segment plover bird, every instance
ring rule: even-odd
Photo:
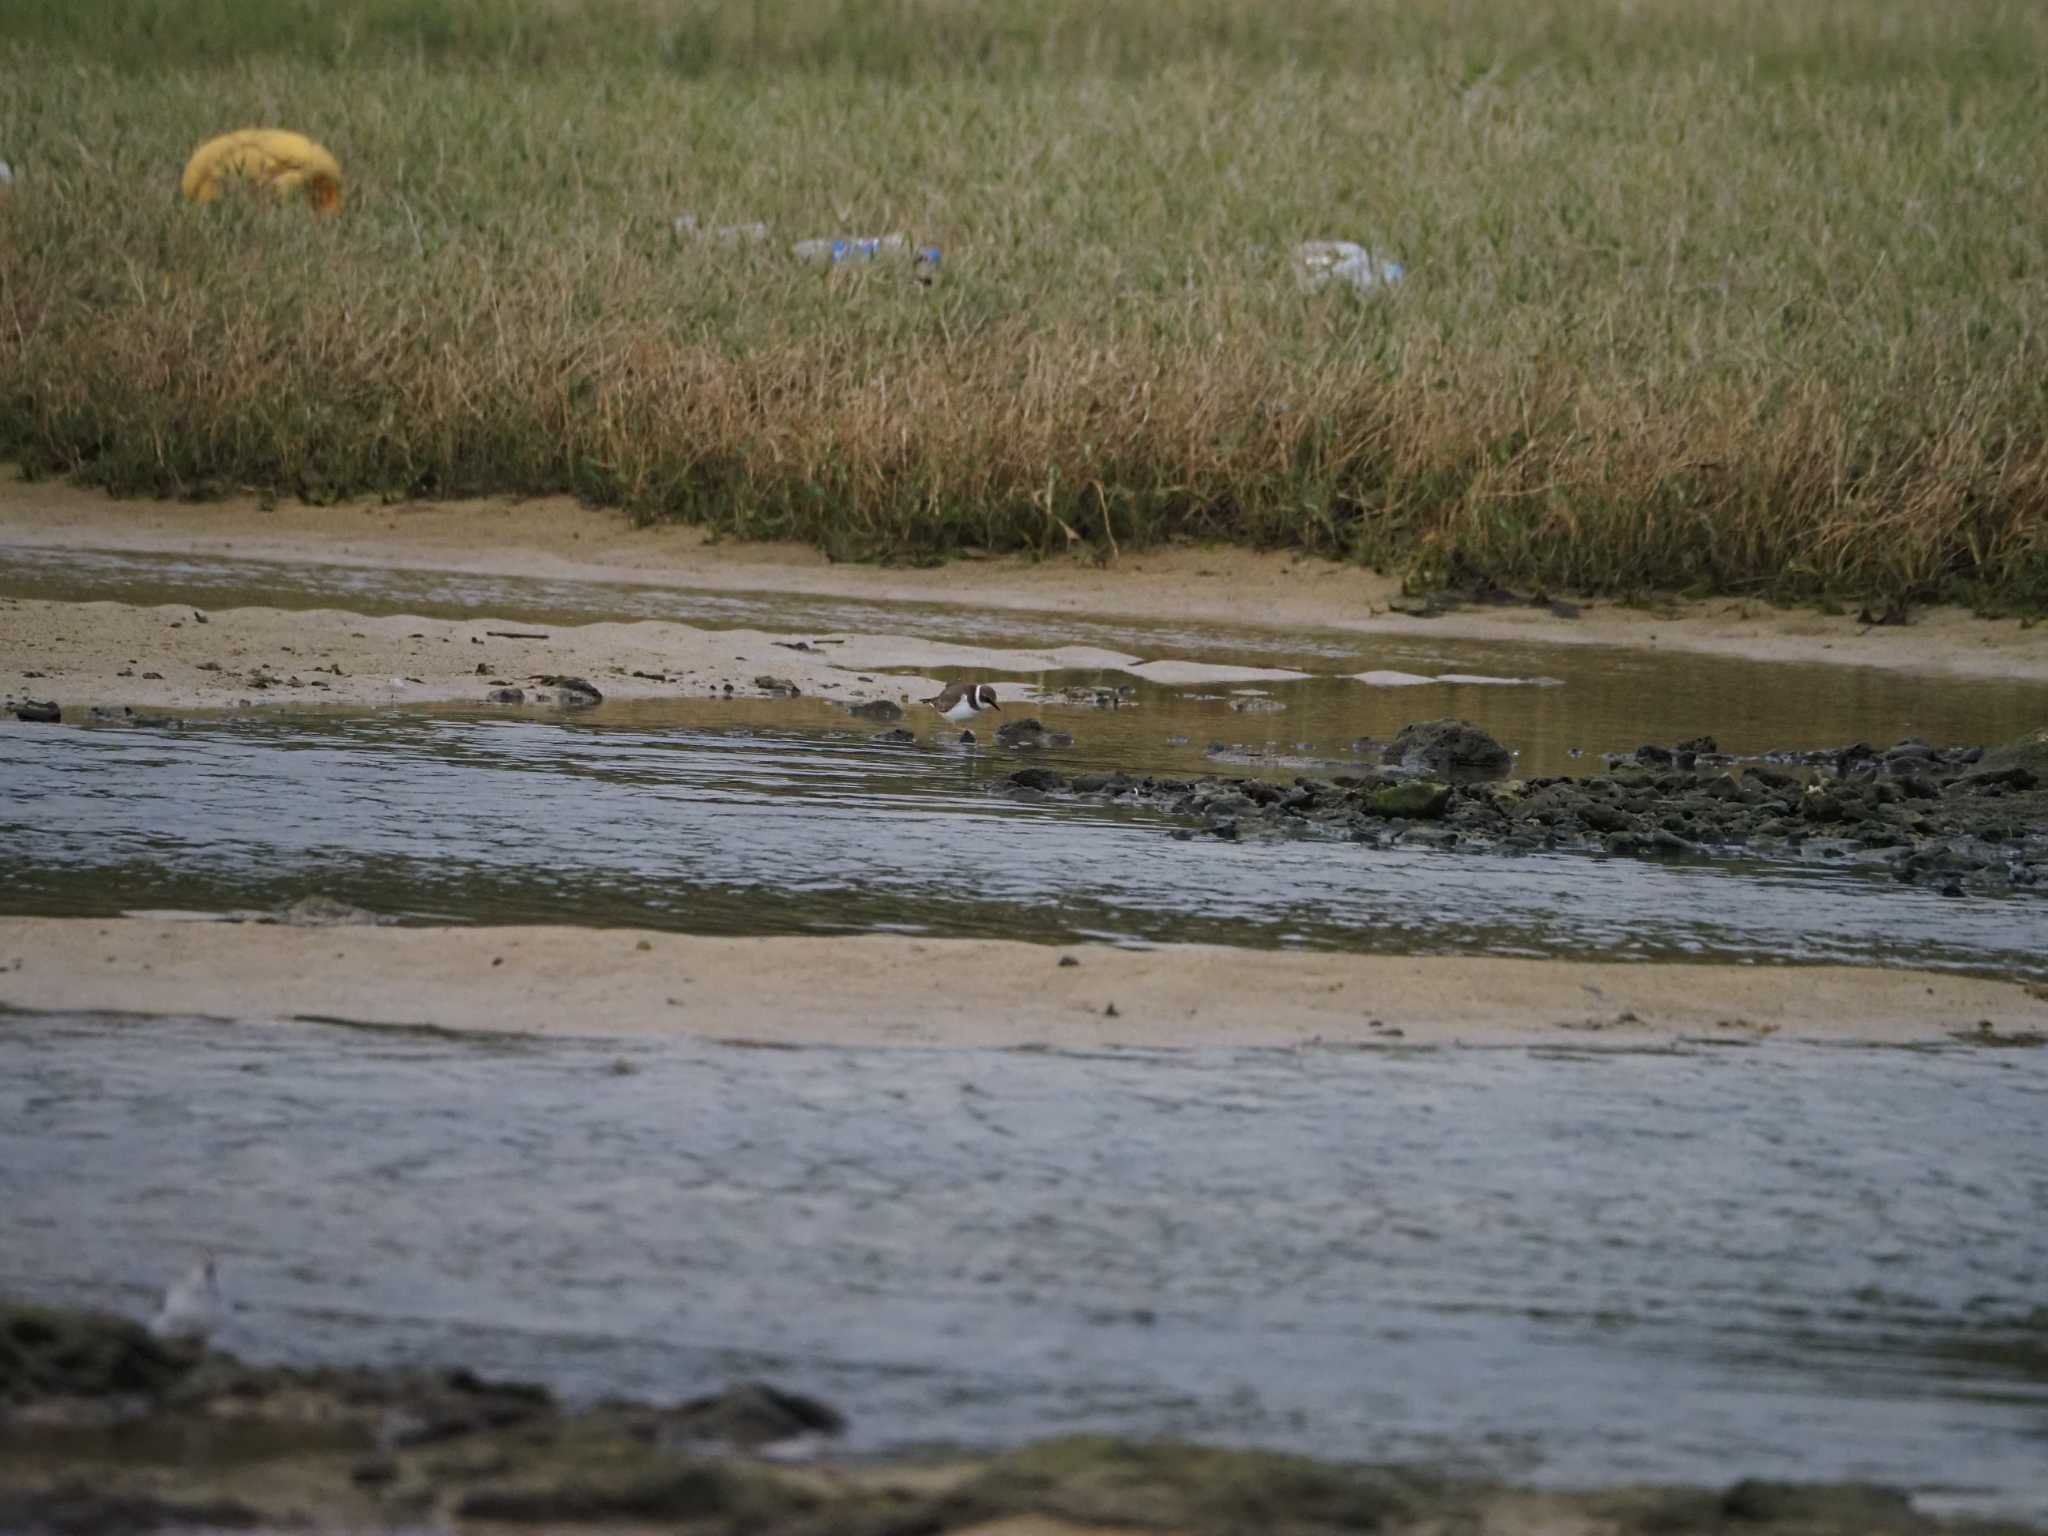
[[[936,696],[924,702],[937,710],[945,720],[957,722],[969,720],[987,710],[1000,711],[995,688],[988,684],[971,685],[956,683],[948,686]]]
[[[156,1314],[149,1325],[149,1332],[160,1340],[204,1346],[220,1323],[224,1308],[214,1260],[209,1256],[168,1289]]]

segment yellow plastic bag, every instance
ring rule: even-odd
[[[219,199],[229,182],[243,180],[269,188],[281,198],[302,191],[313,210],[326,213],[338,212],[342,202],[342,171],[337,161],[323,146],[296,132],[273,129],[246,129],[213,138],[196,148],[182,173],[181,188],[186,199],[204,204]]]

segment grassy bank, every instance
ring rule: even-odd
[[[1058,0],[690,5],[649,0],[351,0],[275,7],[252,0],[17,0],[0,25],[0,151],[21,177],[0,218],[0,455],[123,490],[191,494],[244,485],[303,495],[569,491],[750,536],[796,536],[849,556],[1068,546],[1071,533],[1107,551],[1180,536],[1301,545],[1441,579],[1476,572],[1517,585],[1964,597],[2005,606],[2048,607],[2048,89],[2048,13],[2026,0],[1545,1],[1529,4],[1178,0],[1125,8]],[[183,156],[212,131],[274,121],[319,136],[350,172],[348,210],[336,221],[241,201],[196,211],[175,200]],[[944,247],[944,277],[928,290],[887,269],[828,277],[788,258],[791,238],[897,229]],[[1283,255],[1295,240],[1351,237],[1400,256],[1412,275],[1392,296],[1298,292]],[[768,246],[679,245],[669,220],[687,208],[708,224],[767,220]]]

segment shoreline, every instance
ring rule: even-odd
[[[1011,557],[960,559],[930,570],[837,564],[805,545],[731,543],[674,523],[636,527],[624,513],[590,508],[566,498],[318,507],[240,497],[205,504],[117,500],[97,491],[0,479],[0,548],[68,548],[607,582],[645,586],[937,604],[1064,616],[1086,615],[1512,643],[1621,646],[1725,657],[2048,682],[2048,626],[1981,618],[1953,608],[1921,610],[1907,626],[1869,627],[1839,616],[1734,598],[1674,602],[1657,612],[1602,602],[1567,620],[1539,608],[1464,607],[1428,619],[1394,611],[1399,579],[1300,554],[1173,546],[1136,553],[1106,567],[1068,556],[1037,562]]]
[[[118,918],[0,918],[0,1007],[37,1012],[89,1012],[429,1028],[464,1033],[634,1041],[691,1038],[758,1045],[1062,1050],[1565,1046],[1605,1049],[1796,1042],[1847,1045],[2029,1044],[2048,1036],[2048,988],[1943,972],[1831,965],[1652,964],[1463,956],[1391,956],[1176,945],[1147,949],[908,937],[705,937],[636,929],[315,925],[134,916]]]
[[[1432,1536],[1454,1529],[1480,1536],[1641,1536],[1734,1528],[1786,1536],[1936,1536],[1944,1530],[2015,1536],[2041,1527],[2004,1518],[1944,1520],[1919,1508],[1910,1493],[1868,1483],[1741,1480],[1710,1487],[1649,1484],[1562,1491],[1405,1464],[1339,1462],[1194,1440],[1072,1434],[994,1450],[945,1447],[869,1459],[836,1454],[849,1416],[839,1406],[762,1382],[744,1382],[679,1404],[618,1397],[574,1406],[539,1383],[502,1380],[465,1368],[263,1365],[153,1335],[121,1316],[0,1297],[0,1319],[17,1370],[0,1414],[0,1526],[71,1531],[267,1529],[609,1531],[679,1528],[720,1536],[818,1536],[828,1531],[966,1536],[1192,1536],[1268,1530],[1314,1536],[1363,1531]],[[130,1438],[179,1447],[174,1457],[137,1459]]]

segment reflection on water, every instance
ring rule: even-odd
[[[1418,1458],[1561,1485],[1738,1477],[1869,1478],[1936,1492],[1936,1501],[2048,1514],[2048,1384],[1957,1353],[1956,1341],[2036,1308],[2048,1262],[2048,1052],[1883,1052],[1780,1047],[1674,1055],[1495,1052],[1197,1052],[1162,1056],[746,1050],[703,1043],[473,1042],[324,1028],[0,1016],[0,1290],[136,1311],[204,1245],[218,1252],[238,1308],[223,1343],[254,1358],[458,1361],[587,1393],[677,1399],[738,1374],[766,1374],[842,1402],[863,1450],[937,1438],[983,1443],[1082,1429],[1189,1435],[1367,1459]]]
[[[9,867],[0,912],[105,914],[141,909],[233,910],[282,904],[315,891],[414,919],[638,925],[707,933],[908,931],[1049,940],[1208,941],[1404,952],[1889,960],[2042,973],[2038,897],[1949,899],[1869,873],[1814,864],[1669,864],[1633,859],[1371,849],[1346,842],[1176,840],[1166,817],[1073,803],[1022,804],[989,791],[1020,759],[941,745],[889,746],[858,735],[831,737],[393,714],[370,718],[262,716],[168,728],[0,729],[0,857]]]
[[[1329,630],[1147,623],[967,607],[697,591],[663,586],[62,550],[0,548],[0,595],[81,601],[194,602],[210,606],[345,607],[353,611],[466,618],[487,614],[522,623],[564,624],[649,618],[805,635],[866,632],[1018,649],[1087,644],[1135,656],[1287,668],[1317,674],[1310,682],[1261,685],[1288,708],[1274,715],[1233,712],[1229,689],[1142,689],[1141,712],[1068,726],[1126,749],[1122,767],[1193,771],[1212,742],[1287,757],[1342,756],[1355,737],[1388,738],[1407,722],[1453,715],[1477,722],[1519,752],[1523,774],[1579,773],[1603,753],[1712,733],[1727,750],[1746,753],[1921,738],[1943,745],[1999,743],[2034,727],[2048,705],[2048,686],[1986,679],[1933,678],[1852,667],[1801,666],[1595,646],[1496,643],[1365,635]],[[1561,679],[1561,689],[1462,684],[1383,689],[1352,680],[1369,671]],[[1107,673],[1089,681],[1130,684],[1129,674]],[[281,656],[267,659],[288,673],[296,663]]]

